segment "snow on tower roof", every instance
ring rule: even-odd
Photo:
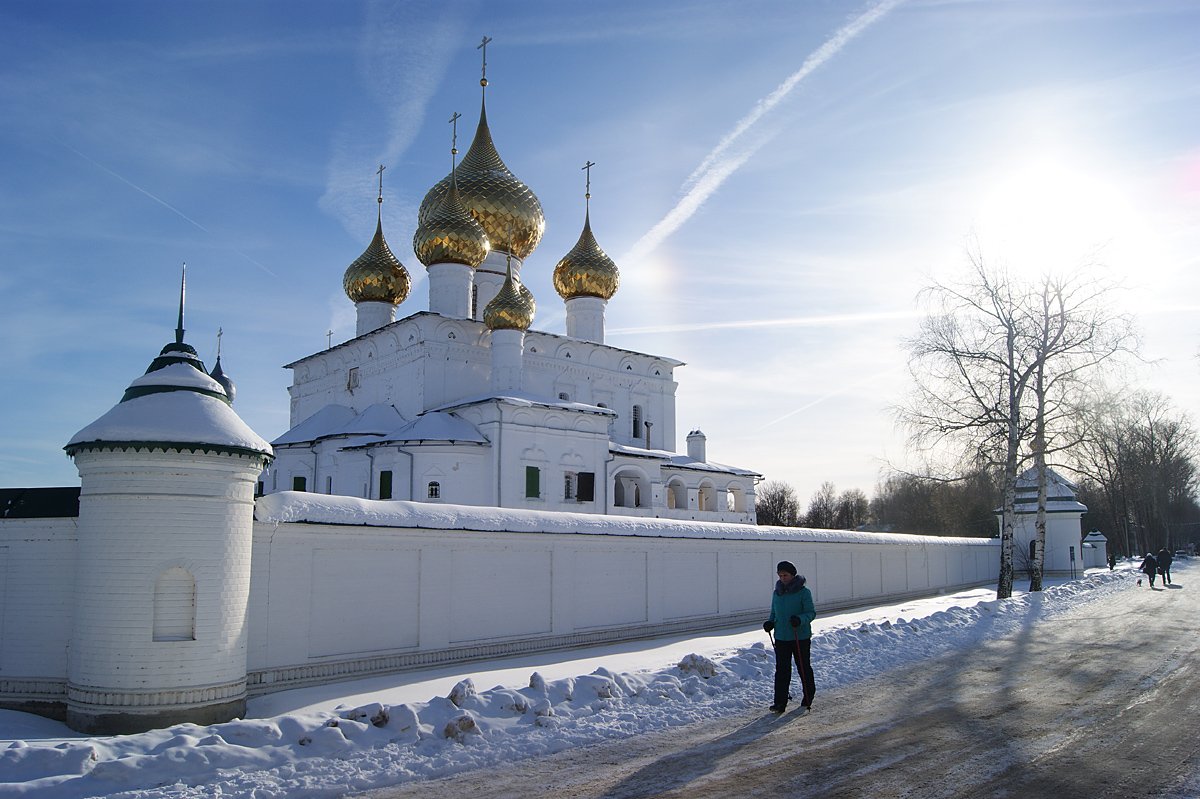
[[[64,448],[70,454],[94,446],[108,447],[135,444],[193,444],[272,455],[272,446],[251,430],[230,406],[220,384],[194,366],[186,363],[174,363],[140,376],[131,383],[124,399],[102,416],[76,433]]]

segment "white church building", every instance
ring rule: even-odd
[[[554,266],[554,285],[565,306],[567,335],[534,330],[535,300],[521,281],[521,270],[542,237],[546,222],[537,196],[506,167],[494,145],[483,106],[472,145],[452,173],[429,190],[421,206],[413,248],[428,274],[428,309],[396,320],[396,306],[407,298],[412,280],[384,237],[381,216],[372,242],[345,272],[343,285],[357,312],[357,337],[291,363],[291,429],[272,442],[277,458],[261,478],[260,493],[294,490],[368,498],[745,523],[754,524],[755,471],[709,461],[703,432],[688,432],[685,453],[676,452],[675,372],[680,360],[613,347],[604,341],[605,309],[619,287],[619,268],[596,243],[587,209],[578,243]]]

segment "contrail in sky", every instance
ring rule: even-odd
[[[58,144],[140,193],[166,208],[204,233],[214,235],[211,231],[169,203],[127,179],[118,173],[98,162],[76,149],[60,141],[56,140]],[[261,263],[240,250],[230,247],[232,251],[258,267],[271,276],[278,277],[276,273]]]
[[[203,232],[211,234],[209,230],[170,204],[93,159],[74,148],[60,141],[59,144],[108,174],[171,211]]]
[[[903,0],[883,0],[844,26],[807,58],[802,66],[744,116],[705,158],[684,183],[684,196],[667,215],[639,239],[620,261],[635,261],[657,248],[665,239],[686,222],[717,189],[760,148],[763,142],[749,146],[743,152],[729,153],[731,146],[746,134],[767,114],[786,98],[801,81],[835,55],[850,41],[897,6]]]
[[[873,385],[886,384],[891,376],[902,370],[902,366],[895,366],[864,377],[857,381],[851,383],[840,385],[835,389],[764,424],[754,432],[759,433],[793,416],[834,398],[849,394],[851,390]]]

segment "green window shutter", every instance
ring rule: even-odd
[[[536,498],[540,497],[540,468],[532,466],[526,466],[526,491],[525,496],[528,498]]]
[[[579,472],[578,477],[577,496],[578,500],[582,502],[594,500],[594,473],[588,472]]]
[[[380,471],[379,480],[379,499],[391,499],[393,488],[393,472],[389,470]]]

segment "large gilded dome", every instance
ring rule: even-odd
[[[577,242],[570,252],[559,261],[553,272],[553,281],[555,289],[564,300],[587,296],[609,299],[614,295],[619,285],[619,272],[615,263],[598,245],[590,227],[590,214],[585,214],[584,228]]]
[[[452,183],[451,187],[427,218],[422,218],[414,235],[413,248],[419,260],[426,266],[443,263],[459,263],[475,268],[483,262],[492,246],[483,228],[464,206],[456,186]]]
[[[356,303],[365,301],[386,302],[397,305],[407,297],[410,290],[410,278],[406,269],[391,251],[383,235],[381,221],[379,220],[374,238],[363,253],[345,271],[343,282],[344,289],[350,300]]]
[[[483,228],[493,249],[509,253],[522,261],[536,248],[545,230],[545,220],[539,200],[527,186],[512,174],[498,154],[488,127],[485,104],[481,109],[480,121],[472,144],[457,169],[457,185],[462,203]],[[441,205],[442,198],[449,192],[454,174],[448,175],[429,190],[420,207],[418,219],[421,226],[428,225]]]
[[[536,308],[536,304],[531,292],[514,278],[510,266],[507,272],[505,281],[500,290],[484,309],[483,320],[490,330],[510,329],[519,330],[528,330],[532,323]]]

